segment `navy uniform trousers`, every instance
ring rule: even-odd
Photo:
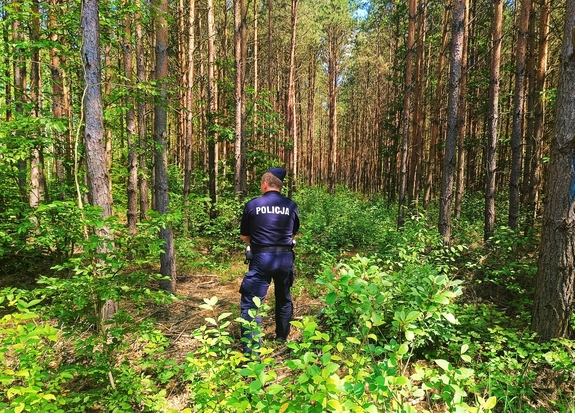
[[[295,275],[293,270],[294,256],[292,251],[284,252],[268,252],[254,253],[248,271],[245,275],[240,287],[241,299],[240,304],[241,316],[244,320],[253,321],[248,310],[257,308],[252,299],[257,296],[263,303],[269,287],[273,279],[275,298],[276,339],[286,339],[290,331],[290,324],[293,314],[293,304],[290,289],[294,282]],[[243,350],[247,353],[251,352],[250,347],[259,346],[260,340],[253,339],[251,330],[246,326],[242,325],[242,337],[247,338],[243,342]],[[256,317],[256,323],[261,324],[261,317]]]

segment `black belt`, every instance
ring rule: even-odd
[[[255,254],[259,253],[274,252],[290,252],[294,249],[293,248],[292,246],[281,246],[261,247],[253,247],[252,245],[251,251]]]

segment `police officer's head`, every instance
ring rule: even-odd
[[[269,190],[274,190],[281,191],[283,184],[283,180],[286,174],[286,170],[282,168],[271,168],[262,176],[262,180],[261,184],[263,194]]]

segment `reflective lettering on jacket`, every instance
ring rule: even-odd
[[[256,207],[255,209],[256,215],[265,214],[273,214],[286,215],[290,215],[290,209],[286,207],[274,206],[262,206],[260,207]]]

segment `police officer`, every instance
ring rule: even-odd
[[[293,239],[299,229],[298,207],[294,202],[281,194],[284,179],[287,171],[282,168],[272,168],[262,175],[261,184],[261,196],[251,200],[245,205],[241,221],[240,232],[240,237],[250,248],[253,255],[249,263],[249,268],[240,286],[241,300],[240,304],[241,316],[244,320],[253,321],[248,310],[256,308],[253,298],[257,297],[263,302],[272,280],[274,284],[275,302],[276,341],[285,342],[290,331],[290,322],[293,315],[293,305],[290,290],[295,278],[293,266],[294,262]],[[243,345],[244,352],[250,353],[253,346],[260,343],[254,339],[249,328],[244,325],[242,327]],[[257,318],[256,322],[260,325],[261,319]]]

